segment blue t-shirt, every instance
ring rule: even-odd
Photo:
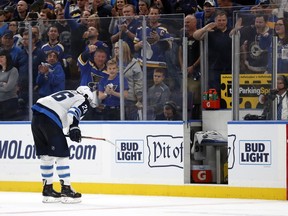
[[[0,36],[1,38],[3,34],[8,28],[8,24],[6,23],[4,23],[4,25],[0,27]]]
[[[147,60],[152,61],[164,61],[165,63],[165,55],[164,57],[165,52],[169,46],[169,42],[164,40],[167,39],[171,38],[171,36],[168,32],[166,28],[161,26],[159,26],[155,28],[146,27],[146,31],[147,39],[149,42],[149,38],[152,31],[156,31],[157,33],[160,37],[160,41],[159,41],[155,43],[151,44],[151,48],[153,52],[153,54],[151,58],[149,60],[147,57]],[[136,35],[134,39],[134,44],[143,40],[142,33],[142,27],[139,27],[137,30]],[[136,57],[140,57],[142,55],[138,53],[140,55]]]
[[[99,91],[103,92],[105,91],[105,87],[109,84],[113,84],[113,87],[114,91],[119,92],[120,92],[120,79],[119,72],[116,77],[112,80],[107,79],[109,78],[104,78],[100,80],[99,87]],[[112,95],[108,95],[103,101],[103,103],[104,105],[109,107],[114,106],[120,106],[120,98]],[[127,92],[129,88],[128,86],[128,82],[126,78],[124,76],[124,90],[127,90]]]

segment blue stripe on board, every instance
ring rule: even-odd
[[[286,124],[284,125],[288,124],[288,121],[231,121],[227,122],[228,125],[239,124],[251,124],[249,125],[256,124],[268,125],[275,124]]]

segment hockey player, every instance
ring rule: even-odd
[[[40,99],[32,106],[33,116],[31,126],[33,136],[36,149],[36,154],[40,157],[41,163],[40,167],[43,180],[43,189],[42,194],[44,203],[58,202],[69,203],[76,203],[81,202],[81,194],[72,190],[70,183],[69,151],[67,141],[64,134],[63,129],[69,129],[69,136],[72,141],[77,142],[81,142],[81,132],[78,125],[80,120],[86,113],[88,111],[89,105],[93,106],[93,95],[88,86],[81,86],[74,90],[66,90],[60,91]],[[53,181],[54,165],[56,166],[56,170],[61,184],[61,193],[56,192],[53,188]]]

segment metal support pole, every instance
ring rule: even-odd
[[[188,118],[188,108],[187,103],[188,105],[187,99],[188,101],[187,93],[188,89],[187,74],[187,43],[187,37],[183,37],[183,45],[182,43],[183,49],[183,63],[182,70],[183,78],[182,82],[183,96],[183,103],[182,105],[183,109],[182,117],[183,121],[187,122]]]
[[[205,92],[207,87],[205,83],[206,75],[205,70],[206,72],[205,67],[204,47],[204,43],[201,39],[200,44],[200,62],[201,78],[201,93]],[[201,97],[201,105],[203,101],[203,97]]]
[[[120,118],[121,120],[125,120],[125,114],[124,97],[124,73],[123,66],[123,40],[121,39],[120,38],[118,42],[119,44],[119,70],[120,88]]]
[[[147,120],[147,60],[146,56],[147,50],[146,43],[147,39],[146,26],[147,26],[146,21],[146,17],[144,16],[142,16],[142,28],[143,48],[142,46],[143,52],[143,58],[142,56],[143,62],[143,66],[142,64],[143,70],[143,97],[142,101],[143,107],[143,120]]]
[[[272,85],[272,89],[276,89],[277,87],[277,76],[278,68],[277,64],[278,56],[278,38],[277,36],[273,36],[272,41],[272,71],[272,81],[271,79]],[[273,101],[272,112],[272,120],[277,120],[277,100],[275,100]]]
[[[238,30],[232,37],[232,119],[235,120],[239,120],[239,84],[240,64],[240,34]]]
[[[204,63],[203,66],[204,66],[203,69],[203,74],[204,78],[203,82],[204,91],[208,90],[208,62],[209,64],[208,59],[208,34],[206,33],[204,37],[203,49],[201,55],[202,56],[204,57],[203,62]]]
[[[28,45],[28,71],[29,83],[28,87],[29,97],[28,101],[29,111],[29,119],[31,122],[32,118],[32,110],[29,108],[32,107],[33,99],[33,66],[32,61],[33,57],[32,55],[33,51],[32,42],[32,29],[30,21],[28,24],[28,34],[29,38]]]

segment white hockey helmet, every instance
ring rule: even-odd
[[[93,94],[88,86],[79,86],[76,90],[77,92],[87,98],[91,106],[92,106],[93,98]]]

